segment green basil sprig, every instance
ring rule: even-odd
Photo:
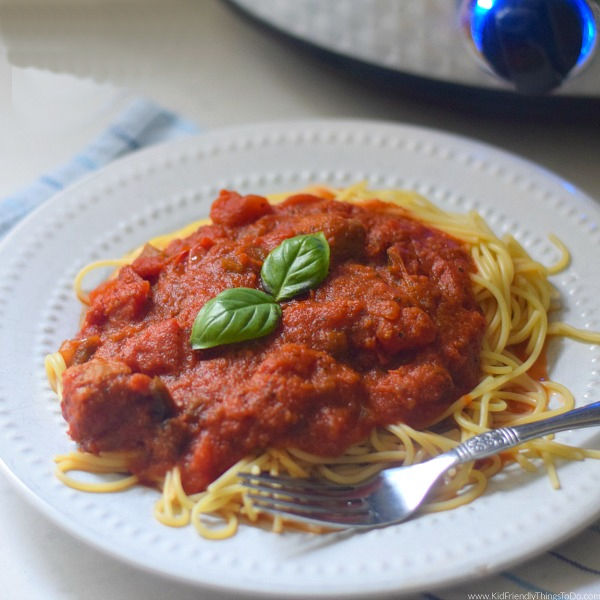
[[[269,334],[276,328],[281,318],[282,311],[278,301],[289,299],[319,285],[327,277],[330,258],[330,249],[324,233],[300,235],[286,240],[269,253],[262,266],[261,275],[263,286],[269,293],[250,288],[233,288],[225,290],[207,302],[198,313],[192,327],[190,342],[193,349],[204,349],[259,338]]]
[[[326,277],[328,273],[330,257],[330,250],[329,245],[323,233],[300,235],[286,240],[269,253],[263,264],[261,271],[261,276],[264,288],[273,295],[276,301],[289,299],[319,285]]]
[[[193,349],[204,349],[262,337],[272,332],[278,324],[281,317],[281,307],[275,302],[271,296],[259,290],[248,288],[229,288],[207,302],[198,313],[193,324],[190,340]]]

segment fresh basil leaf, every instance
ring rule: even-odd
[[[198,313],[193,324],[190,340],[193,349],[203,349],[257,338],[267,335],[275,329],[281,318],[281,308],[271,296],[259,290],[248,288],[231,288],[222,292],[207,302]]]
[[[329,245],[323,233],[300,235],[286,240],[269,253],[263,264],[261,271],[261,276],[264,288],[273,295],[276,301],[289,299],[299,294],[315,287],[325,279],[328,273],[330,258],[330,250]]]

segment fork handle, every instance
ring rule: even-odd
[[[540,421],[517,426],[500,428],[477,435],[465,441],[451,451],[457,455],[460,463],[472,461],[490,456],[529,440],[569,429],[582,428],[596,425],[600,425],[600,402],[595,402],[586,406],[572,410],[557,416]]]

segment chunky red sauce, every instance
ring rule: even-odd
[[[337,456],[376,426],[402,421],[420,428],[432,423],[453,401],[477,384],[484,319],[473,298],[469,276],[475,267],[461,243],[410,218],[404,211],[377,201],[359,206],[304,194],[290,197],[283,204],[272,206],[263,198],[224,191],[210,209],[213,224],[203,226],[187,238],[173,241],[163,253],[148,245],[140,257],[90,294],[90,305],[77,336],[60,347],[68,367],[63,377],[64,393],[62,408],[72,437],[88,452],[138,450],[132,469],[148,484],[178,464],[187,492],[199,491],[244,455],[271,447],[295,447],[323,456]],[[190,328],[199,309],[219,292],[232,287],[260,287],[260,267],[267,254],[288,237],[322,230],[331,246],[330,275],[317,289],[282,304],[283,318],[275,332],[264,338],[205,350],[192,351],[189,342]]]

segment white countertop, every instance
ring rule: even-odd
[[[133,96],[146,96],[208,129],[231,124],[308,117],[351,117],[381,119],[441,129],[487,142],[543,165],[600,200],[599,160],[600,156],[600,115],[595,122],[557,122],[476,114],[409,97],[359,81],[285,45],[253,26],[216,0],[110,3],[91,0],[40,3],[34,11],[27,2],[0,2],[0,156],[0,199],[68,159],[95,137]],[[4,475],[0,473],[0,598],[25,600],[43,598],[100,600],[104,599],[221,598],[140,571],[112,560],[68,535],[31,507]]]

